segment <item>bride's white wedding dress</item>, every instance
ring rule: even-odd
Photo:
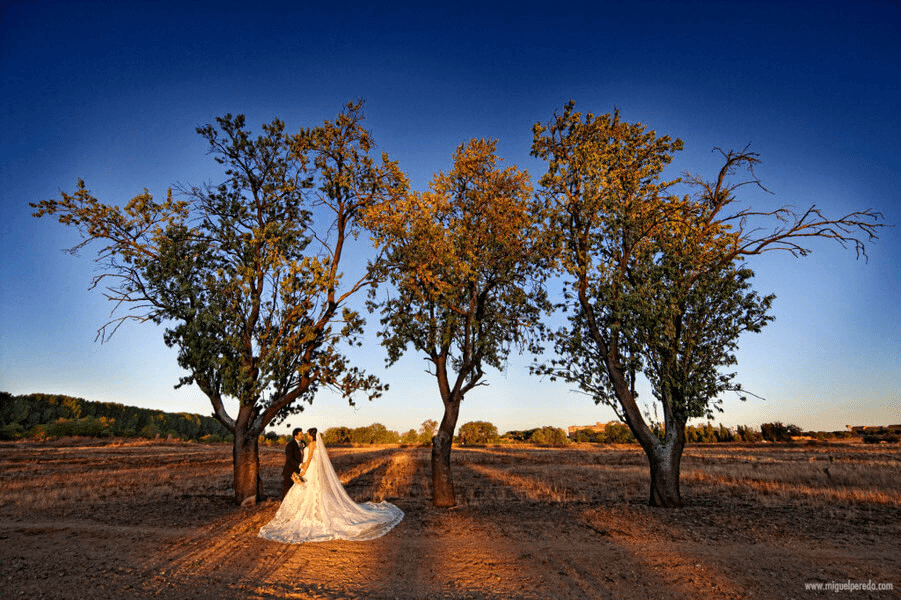
[[[310,464],[304,476],[306,482],[302,484],[295,483],[283,500],[274,518],[260,529],[259,536],[271,540],[289,543],[316,542],[337,539],[357,541],[375,539],[385,534],[403,519],[405,513],[389,502],[356,504],[348,495],[341,484],[329,460],[321,435],[317,432],[316,445]]]

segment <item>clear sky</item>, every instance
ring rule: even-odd
[[[34,2],[3,3],[0,37],[0,391],[58,393],[173,411],[211,413],[210,404],[196,388],[173,390],[181,371],[154,326],[126,325],[105,345],[93,339],[112,308],[98,290],[87,291],[94,269],[90,249],[75,258],[62,252],[79,238],[54,221],[33,219],[28,204],[73,190],[79,176],[102,202],[122,204],[145,188],[160,196],[175,183],[203,183],[218,174],[195,128],[227,113],[244,113],[255,127],[278,117],[294,130],[333,118],[348,100],[366,98],[367,125],[380,147],[408,173],[415,188],[424,189],[435,170],[447,169],[455,146],[473,137],[498,138],[500,156],[538,177],[543,165],[529,157],[532,124],[550,119],[571,97],[579,110],[603,114],[618,106],[623,118],[685,141],[685,149],[673,163],[672,176],[686,169],[713,178],[719,166],[713,147],[741,149],[750,142],[763,161],[756,173],[774,194],[754,196],[755,207],[818,205],[832,216],[866,208],[878,209],[895,228],[884,229],[864,262],[835,244],[815,243],[810,257],[768,256],[751,261],[758,292],[776,294],[773,324],[741,341],[737,380],[767,400],[726,398],[722,423],[755,425],[779,419],[808,429],[841,430],[845,425],[901,423],[901,104],[901,9],[898,2],[490,2],[473,2]],[[487,372],[488,385],[466,396],[459,421],[489,420],[502,431],[546,425],[563,426],[611,420],[615,414],[566,386],[528,376],[529,357],[514,357],[504,373]],[[374,334],[354,359],[392,386],[383,398],[351,407],[340,398],[323,393],[292,426],[359,426],[377,422],[402,432],[443,413],[434,379],[425,374],[425,360],[412,354],[388,370]]]

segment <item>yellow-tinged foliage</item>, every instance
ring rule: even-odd
[[[171,190],[160,204],[145,190],[121,208],[99,202],[80,180],[75,192],[35,204],[37,217],[54,215],[62,224],[80,229],[84,239],[73,252],[96,240],[102,245],[97,258],[101,271],[93,285],[105,284],[107,297],[128,312],[103,326],[98,335],[109,336],[125,319],[166,323],[164,342],[179,349],[178,361],[188,374],[179,384],[195,383],[210,399],[217,418],[235,434],[236,456],[256,449],[239,445],[256,438],[269,423],[301,409],[323,385],[334,388],[349,398],[357,390],[375,398],[385,388],[377,379],[351,367],[338,348],[342,343],[354,343],[362,331],[362,317],[344,305],[353,294],[375,283],[368,272],[355,281],[344,282],[339,268],[347,240],[357,238],[361,214],[369,206],[405,194],[408,183],[398,167],[384,156],[380,165],[368,155],[374,146],[370,134],[363,127],[362,101],[348,104],[335,120],[290,136],[279,119],[263,126],[263,135],[254,138],[246,128],[244,115],[228,115],[197,129],[227,177],[221,184],[179,188],[182,200],[174,201]],[[240,502],[253,493],[255,461],[246,459],[236,462],[236,497]],[[223,398],[238,400],[238,414],[228,415]]]
[[[521,336],[525,322],[536,315],[525,307],[543,295],[531,286],[541,278],[538,267],[543,255],[543,233],[537,226],[539,217],[528,175],[514,166],[503,167],[496,153],[497,141],[474,139],[459,146],[453,156],[453,169],[435,174],[426,192],[411,192],[392,205],[375,204],[365,217],[378,247],[384,251],[383,268],[397,289],[398,297],[381,305],[391,328],[385,330],[386,345],[398,352],[409,342],[432,358],[450,355],[452,346],[458,349],[463,372],[474,372],[483,358],[495,364],[511,339]]]

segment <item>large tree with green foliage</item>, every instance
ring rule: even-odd
[[[483,421],[471,421],[463,424],[459,429],[458,434],[459,443],[466,445],[495,443],[499,441],[500,437],[496,426],[489,422]]]
[[[102,244],[96,259],[101,268],[92,285],[105,287],[107,298],[128,311],[102,327],[98,335],[105,340],[126,319],[163,324],[165,344],[178,349],[178,364],[188,372],[179,385],[196,384],[211,401],[215,416],[234,436],[234,489],[236,502],[254,502],[261,493],[257,439],[267,425],[299,410],[324,386],[336,389],[349,399],[357,391],[376,397],[384,388],[376,379],[351,366],[339,347],[357,341],[362,331],[363,317],[346,306],[350,296],[374,282],[366,272],[345,285],[340,270],[348,242],[358,237],[361,215],[368,206],[405,196],[407,179],[384,154],[378,164],[370,155],[375,144],[363,126],[362,102],[348,104],[335,120],[289,135],[279,119],[263,127],[264,134],[254,138],[246,127],[244,115],[226,116],[198,130],[216,161],[225,168],[223,181],[217,185],[182,188],[159,203],[146,190],[122,207],[100,203],[80,180],[75,192],[35,204],[36,216],[52,215],[83,234],[74,252],[95,241]],[[228,397],[238,402],[237,414],[229,415],[224,402]]]
[[[389,297],[372,301],[371,309],[381,309],[384,329],[380,334],[387,349],[389,365],[396,362],[409,346],[426,355],[444,407],[443,418],[432,440],[432,469],[433,501],[436,506],[454,506],[455,498],[450,466],[451,446],[463,396],[483,383],[485,366],[502,369],[512,348],[525,348],[540,329],[540,316],[547,303],[543,285],[542,257],[546,256],[543,239],[536,227],[537,215],[528,174],[513,167],[501,168],[494,141],[472,140],[456,149],[451,172],[436,174],[427,192],[410,194],[397,204],[375,206],[371,218],[376,244],[384,250],[382,268],[396,291]]]
[[[658,506],[681,506],[679,475],[687,419],[707,415],[719,407],[721,393],[742,389],[723,368],[733,364],[740,334],[759,331],[770,319],[771,296],[761,297],[750,287],[751,273],[743,259],[777,249],[804,256],[808,238],[829,238],[864,252],[863,238],[874,239],[879,215],[869,209],[830,220],[814,206],[801,214],[786,206],[767,212],[741,206],[734,192],[743,185],[759,183],[752,171],[758,156],[748,151],[723,153],[725,163],[714,182],[689,175],[694,193],[683,197],[671,193],[678,180],[664,181],[661,174],[683,143],[621,120],[618,112],[601,116],[577,113],[571,101],[551,122],[535,125],[532,154],[548,162],[548,170],[539,182],[549,215],[549,230],[557,232],[558,263],[565,280],[565,305],[569,310],[570,326],[555,332],[556,358],[536,370],[575,383],[598,403],[610,405],[630,429],[648,456],[651,475],[650,504]],[[655,399],[662,408],[664,427],[659,436],[644,418],[637,403],[636,380],[642,374],[649,380]],[[735,184],[729,181],[739,169],[748,169],[749,177]]]

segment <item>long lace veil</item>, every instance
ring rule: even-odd
[[[315,465],[316,473],[315,481],[323,504],[333,510],[338,510],[342,516],[358,515],[363,507],[352,500],[346,492],[338,477],[330,460],[321,433],[317,432],[315,449],[312,461]]]
[[[313,458],[316,463],[316,467],[322,479],[322,483],[329,482],[329,487],[338,486],[343,492],[343,488],[329,458],[321,433],[317,431],[316,440],[316,447]]]

